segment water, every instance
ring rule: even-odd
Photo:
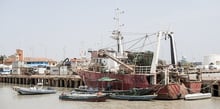
[[[58,99],[58,96],[63,92],[68,92],[72,90],[69,88],[56,88],[59,92],[55,94],[43,95],[20,95],[12,89],[12,86],[15,86],[15,84],[10,84],[0,83],[0,109],[220,109],[220,97],[214,97],[210,99],[198,100],[191,101],[177,100],[163,100],[143,101],[130,101],[112,100],[108,100],[105,102],[90,102],[70,101],[63,101]],[[23,86],[26,87],[28,86]]]

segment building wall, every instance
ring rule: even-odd
[[[203,66],[204,65],[210,65],[210,63],[213,63],[215,65],[220,65],[220,55],[216,54],[210,54],[212,55],[204,56]]]
[[[24,59],[23,50],[19,49],[16,49],[16,53],[18,56],[18,61],[23,61]]]

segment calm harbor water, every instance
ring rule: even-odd
[[[69,92],[72,90],[69,88],[56,88],[59,92],[55,94],[43,95],[20,95],[11,88],[14,86],[20,86],[16,84],[12,84],[0,83],[0,109],[220,109],[220,97],[213,97],[212,99],[196,100],[192,101],[176,100],[166,101],[168,100],[163,100],[143,101],[128,101],[112,100],[108,100],[105,102],[90,102],[70,101],[63,101],[58,99],[58,96],[63,92]],[[23,86],[26,87],[28,86]]]

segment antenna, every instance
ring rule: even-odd
[[[116,10],[115,8],[115,17],[113,18],[116,22],[116,29],[114,30],[120,30],[120,27],[124,26],[124,24],[120,24],[120,15],[125,13],[123,12],[125,11],[121,11],[118,7]]]
[[[120,53],[118,54],[122,56],[123,55],[123,51],[122,42],[123,37],[120,31],[120,27],[124,26],[124,24],[120,24],[120,15],[124,13],[124,11],[122,11],[118,8],[116,9],[115,10],[115,15],[114,19],[116,22],[116,27],[114,31],[113,29],[112,36],[111,37],[116,40],[117,40],[117,52]]]
[[[67,58],[66,57],[66,46],[64,46],[63,49],[63,59]]]

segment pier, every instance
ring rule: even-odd
[[[0,75],[0,82],[3,83],[19,84],[30,85],[32,84],[35,85],[38,83],[43,83],[44,86],[61,87],[72,88],[76,88],[80,86],[85,85],[79,75]],[[202,70],[198,71],[192,71],[188,72],[189,77],[191,80],[195,80],[200,76],[202,84],[202,92],[211,92],[213,96],[220,96],[220,71],[218,70],[209,70],[207,71]]]
[[[199,77],[202,83],[202,88],[201,92],[211,92],[212,94],[212,96],[220,96],[220,70],[215,69],[211,70],[205,70],[201,69],[197,70],[192,70],[187,73],[189,76],[190,80],[197,80]]]
[[[31,84],[36,85],[38,83],[43,83],[44,86],[61,87],[72,88],[76,88],[81,85],[84,85],[82,80],[81,79],[78,75],[0,75],[0,82],[4,83],[21,84],[29,85]]]

